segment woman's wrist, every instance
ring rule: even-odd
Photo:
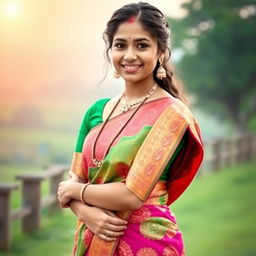
[[[88,206],[83,204],[79,201],[75,200],[71,200],[70,205],[71,210],[73,211],[76,216],[80,219],[83,216],[85,216],[85,211],[83,211],[83,207],[84,207]]]
[[[86,189],[90,184],[91,183],[88,183],[84,184],[80,191],[80,201],[84,204],[86,204],[86,202],[84,198],[84,193]]]
[[[71,184],[69,191],[69,197],[72,199],[79,201],[81,201],[80,198],[80,192],[84,185],[84,184],[76,182],[75,182]]]

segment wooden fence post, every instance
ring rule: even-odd
[[[242,157],[242,162],[246,161],[247,159],[248,161],[248,154],[247,156],[248,150],[248,135],[246,134],[242,134],[241,137],[241,145],[242,149],[241,154],[242,154],[241,159]]]
[[[213,161],[212,166],[213,171],[218,171],[221,167],[222,162],[221,147],[221,140],[215,140],[212,144]]]
[[[6,183],[8,184],[0,184],[0,249],[7,250],[9,249],[10,245],[10,232],[11,216],[10,195],[11,191],[19,187],[15,184],[10,184]]]
[[[29,207],[31,208],[31,212],[22,219],[22,231],[24,232],[28,232],[33,231],[39,228],[40,222],[41,199],[40,187],[41,183],[41,182],[44,178],[42,175],[20,175],[15,177],[18,179],[22,181],[22,192],[23,206],[25,207]]]
[[[63,173],[64,175],[63,169],[58,169],[61,170],[54,175],[55,176],[50,177],[50,194],[55,195],[56,200],[57,198],[57,196],[58,186],[61,181],[63,181]],[[57,199],[56,202],[52,204],[51,204],[49,208],[50,212],[55,212],[53,211],[59,210],[61,209],[59,203]]]
[[[241,135],[239,135],[234,139],[236,140],[236,144],[235,148],[236,150],[235,159],[235,163],[238,164],[242,161],[243,157],[243,143]]]
[[[228,167],[232,165],[234,161],[233,152],[234,152],[233,149],[233,141],[230,139],[226,139],[225,142],[225,165]]]
[[[254,133],[251,135],[252,139],[252,152],[251,155],[252,153],[252,158],[256,157],[256,134]]]
[[[246,138],[247,142],[247,160],[252,160],[254,156],[253,155],[253,146],[254,140],[253,142],[254,137],[253,134],[248,134]]]

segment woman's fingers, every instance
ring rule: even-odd
[[[111,223],[117,225],[126,225],[128,222],[127,221],[120,218],[113,212],[109,210],[104,210],[105,214],[106,213],[111,217],[110,222]]]
[[[118,237],[124,234],[123,232],[117,232],[109,230],[105,230],[103,233],[105,234],[105,236],[114,238],[112,237]]]
[[[106,241],[113,241],[117,239],[113,237],[109,237],[104,234],[100,233],[102,234],[98,234],[98,236],[102,239]]]
[[[112,241],[116,240],[116,238],[124,234],[122,233],[124,232],[116,232],[109,230],[105,229],[107,230],[105,230],[101,233],[98,234],[98,236],[102,239],[106,241]]]
[[[117,216],[117,215],[113,212],[109,210],[104,209],[104,212],[113,217],[119,218]]]
[[[65,208],[69,206],[67,206],[70,200],[67,199],[69,198],[63,197],[59,192],[58,195],[58,200],[62,208]]]
[[[127,225],[128,222],[125,220],[119,219],[121,218],[109,216],[109,221],[108,221],[110,224],[122,226],[125,225]]]
[[[126,225],[118,225],[120,226],[114,225],[109,223],[109,224],[106,225],[106,229],[109,230],[117,232],[123,231],[123,230],[127,229]]]

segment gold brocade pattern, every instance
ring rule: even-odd
[[[132,223],[140,223],[151,216],[151,214],[150,210],[146,207],[142,206],[142,207],[134,211],[133,212],[132,216],[129,218],[129,222]]]
[[[129,244],[125,242],[125,241],[121,239],[118,247],[118,255],[121,256],[133,256],[132,250]]]
[[[163,253],[163,255],[161,256],[179,256],[179,254],[175,248],[171,246],[167,246],[169,247],[165,247]]]
[[[152,190],[155,185],[168,161],[178,145],[189,124],[185,118],[175,110],[174,110],[172,105],[169,105],[164,111],[158,119],[155,124],[158,129],[152,129],[147,136],[147,138],[142,145],[139,150],[136,156],[132,166],[129,172],[126,180],[126,184],[127,188],[133,192],[137,196],[142,200],[145,201],[149,195],[150,191]]]
[[[168,237],[172,237],[177,234],[178,229],[177,225],[170,220],[168,219],[157,217],[150,217],[152,218],[147,218],[145,221],[141,222],[140,227],[140,233],[146,238],[154,240],[159,240],[163,238],[166,234]]]
[[[136,254],[136,256],[156,256],[160,255],[152,248],[146,247],[145,248],[141,248]]]
[[[72,161],[70,169],[70,171],[74,172],[77,176],[83,178],[84,176],[84,172],[82,164],[82,153],[74,152],[73,155]]]

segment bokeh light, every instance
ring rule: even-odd
[[[13,19],[14,19],[20,16],[21,12],[21,8],[20,4],[16,1],[7,1],[3,3],[1,7],[3,15],[8,18]]]

